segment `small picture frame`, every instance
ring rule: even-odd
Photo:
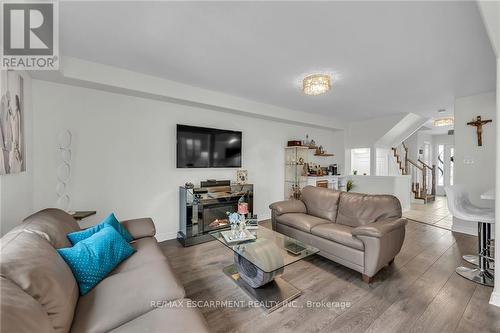
[[[248,171],[243,169],[238,169],[236,175],[236,180],[237,184],[242,185],[247,183],[248,177]]]

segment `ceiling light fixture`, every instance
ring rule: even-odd
[[[319,95],[324,93],[331,89],[331,76],[327,74],[313,74],[306,76],[303,80],[303,90],[306,95]]]
[[[433,123],[435,127],[437,127],[452,126],[454,123],[454,119],[453,117],[449,117],[447,118],[435,119]]]

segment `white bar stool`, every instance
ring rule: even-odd
[[[465,187],[461,185],[445,186],[448,203],[448,208],[453,216],[462,220],[478,223],[478,268],[470,268],[461,266],[456,268],[456,272],[463,277],[480,284],[493,287],[494,285],[494,275],[489,269],[489,261],[492,260],[490,255],[489,242],[491,238],[491,226],[495,221],[495,214],[493,209],[489,208],[484,208],[473,205],[470,201]],[[462,258],[469,262],[475,264],[475,256],[466,255]]]

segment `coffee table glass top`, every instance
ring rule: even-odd
[[[267,228],[261,226],[256,230],[250,230],[256,236],[256,240],[237,243],[228,244],[225,240],[220,231],[211,233],[212,236],[239,255],[245,258],[264,272],[269,273],[282,268],[309,256],[319,252],[317,248],[310,246],[295,239],[284,235]]]

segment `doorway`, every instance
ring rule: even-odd
[[[444,188],[449,185],[453,185],[454,161],[454,146],[450,144],[436,144],[436,179],[437,177],[436,186],[436,194],[440,196],[444,196],[445,194]]]

